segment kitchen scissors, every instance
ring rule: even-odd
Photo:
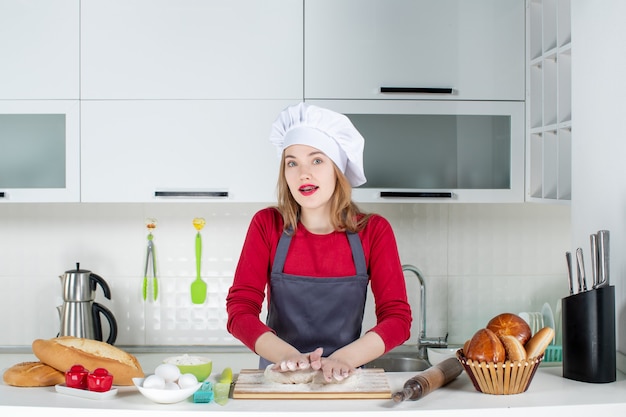
[[[152,232],[156,227],[156,219],[147,219],[146,223],[149,233],[147,237],[148,242],[144,275],[142,290],[143,299],[146,300],[148,295],[149,279],[148,277],[150,270],[152,274],[152,289],[151,294],[154,301],[156,301],[158,297],[158,286],[156,266],[155,251]]]

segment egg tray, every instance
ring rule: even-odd
[[[528,389],[536,371],[543,359],[544,355],[542,354],[537,357],[519,361],[508,361],[498,363],[473,361],[464,356],[463,349],[459,349],[456,354],[458,359],[462,365],[477,391],[487,394],[500,395],[506,395],[523,393]]]

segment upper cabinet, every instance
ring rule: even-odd
[[[78,202],[80,198],[80,150],[79,135],[80,117],[78,100],[0,100],[0,202]]]
[[[283,0],[108,0],[81,0],[81,99],[297,99],[302,97],[303,47],[302,43],[303,7],[302,1]]]
[[[524,201],[524,103],[507,101],[365,100],[307,101],[346,114],[365,138],[363,161],[367,183],[353,190],[354,201],[365,203],[431,202],[462,203],[512,203]]]
[[[91,100],[82,102],[81,119],[82,202],[156,202],[189,201],[234,202],[276,202],[275,190],[278,176],[279,158],[269,139],[272,122],[283,108],[293,103],[277,100]]]
[[[81,5],[81,202],[138,202],[189,201],[274,202],[279,159],[268,139],[272,123],[284,107],[302,100],[303,82],[303,2],[290,0],[82,0]]]
[[[305,91],[305,99],[407,99],[524,101],[525,97],[525,0],[316,0],[305,2]]]
[[[527,35],[527,58],[528,62],[527,75],[527,138],[526,201],[570,204],[571,196],[572,109],[571,90],[571,67],[572,61],[570,0],[528,0]]]
[[[2,0],[0,4],[0,100],[23,99],[79,99],[79,0],[28,0]]]

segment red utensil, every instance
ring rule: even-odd
[[[87,389],[88,387],[87,376],[88,378],[89,371],[79,364],[77,364],[72,366],[69,370],[65,372],[65,376],[66,386],[70,388],[83,389]]]
[[[112,386],[113,379],[113,375],[108,372],[105,368],[96,368],[93,372],[89,374],[87,378],[88,386],[89,391],[101,392],[105,392],[110,390]]]

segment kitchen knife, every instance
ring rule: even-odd
[[[603,287],[609,285],[609,263],[610,259],[609,252],[609,230],[601,230],[597,232],[598,250],[598,271],[599,271],[597,287]]]
[[[565,255],[566,257],[567,269],[568,275],[568,279],[569,291],[570,295],[574,295],[574,282],[572,272],[572,261],[571,252],[567,251]]]
[[[583,256],[582,248],[577,248],[576,252],[577,264],[578,291],[578,292],[587,291],[585,272]]]
[[[590,234],[590,244],[591,250],[590,254],[591,260],[592,284],[592,288],[596,288],[598,281],[598,271],[599,259],[598,255],[597,234]]]

